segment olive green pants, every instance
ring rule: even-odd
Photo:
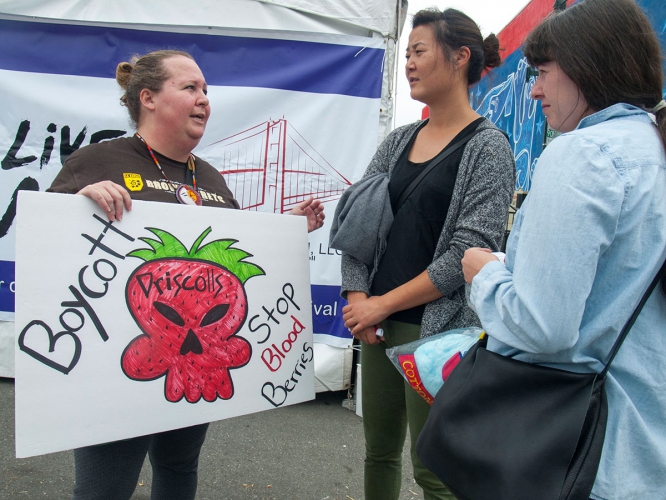
[[[423,489],[425,500],[455,499],[437,477],[422,465],[416,454],[415,447],[418,436],[427,418],[430,407],[407,383],[386,355],[385,349],[417,340],[420,334],[420,326],[387,320],[382,323],[385,334],[385,341],[378,345],[362,344],[361,350],[362,388],[362,409],[366,448],[365,471],[364,478],[365,500],[398,500],[402,482],[402,455],[408,426],[410,431],[411,445],[411,456],[415,481]]]

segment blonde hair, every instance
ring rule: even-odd
[[[136,55],[131,58],[129,62],[122,62],[117,65],[116,72],[116,81],[125,92],[120,98],[121,105],[127,107],[130,118],[136,127],[139,122],[141,109],[140,94],[144,88],[156,92],[160,91],[164,83],[170,76],[163,63],[166,59],[177,56],[183,56],[193,60],[192,56],[188,52],[172,50],[157,50],[141,56]]]

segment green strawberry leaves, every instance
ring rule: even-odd
[[[253,255],[240,249],[231,246],[239,240],[229,239],[214,240],[202,246],[203,241],[213,229],[209,226],[196,240],[189,251],[183,243],[170,233],[161,229],[148,227],[146,229],[153,233],[160,240],[144,237],[138,238],[152,248],[135,249],[126,255],[148,261],[167,258],[192,259],[203,260],[219,264],[238,277],[243,284],[251,277],[266,274],[259,266],[244,260]]]

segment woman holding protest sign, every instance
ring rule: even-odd
[[[408,426],[411,433],[414,476],[426,499],[452,498],[442,483],[420,463],[414,449],[414,444],[427,417],[429,406],[403,379],[386,355],[386,349],[449,329],[480,324],[476,316],[466,305],[461,260],[464,251],[471,246],[483,246],[497,251],[501,243],[514,184],[515,169],[512,151],[504,134],[475,112],[469,104],[468,86],[479,81],[483,69],[500,65],[499,42],[493,34],[484,41],[476,23],[462,12],[450,8],[442,12],[434,9],[421,11],[414,15],[407,53],[406,72],[413,98],[430,106],[430,119],[395,129],[382,143],[367,169],[361,182],[379,173],[388,176],[387,186],[378,192],[382,202],[389,198],[393,218],[383,255],[369,263],[354,254],[356,249],[342,253],[342,290],[350,304],[343,309],[345,325],[361,343],[363,421],[366,443],[365,476],[365,500],[389,500],[398,498],[401,484],[402,452]]]
[[[239,205],[219,173],[213,166],[192,154],[204,134],[210,111],[206,82],[200,69],[191,56],[185,52],[164,50],[154,52],[117,65],[116,79],[125,92],[121,99],[137,129],[135,135],[88,146],[72,153],[48,191],[53,192],[82,194],[94,200],[106,213],[110,221],[121,220],[125,210],[131,210],[132,199],[238,209]],[[76,483],[74,489],[74,500],[96,499],[123,500],[132,497],[144,459],[148,453],[153,469],[152,496],[154,500],[181,500],[194,499],[197,487],[197,473],[199,453],[205,439],[208,423],[75,450]],[[310,198],[299,204],[290,214],[307,216],[309,232],[323,226],[324,208],[320,201]]]

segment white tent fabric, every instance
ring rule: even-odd
[[[397,24],[397,0],[198,0],[185,7],[183,2],[175,0],[115,0],[111,2],[103,0],[1,0],[0,13],[64,20],[157,25],[173,25],[173,19],[179,19],[178,24],[185,26],[203,26],[288,31],[304,31],[314,33],[339,33],[368,37],[370,31],[385,36],[395,36]]]
[[[324,1],[292,0],[259,0],[265,3],[286,7],[330,18],[334,18],[381,33],[384,36],[390,36],[395,30],[397,21],[395,3],[382,0],[334,0]]]
[[[14,352],[14,322],[10,322],[0,321],[0,377],[13,378],[15,373]]]
[[[0,0],[0,18],[30,18],[34,21],[57,21],[62,23],[85,24],[91,23],[124,27],[128,26],[159,30],[166,26],[172,31],[215,33],[219,29],[259,30],[280,33],[289,38],[298,38],[298,33],[316,34],[324,39],[332,35],[348,35],[372,38],[383,38],[386,45],[379,126],[378,144],[392,128],[394,86],[396,62],[396,44],[407,13],[407,0],[196,0],[187,4],[176,0],[115,0],[111,2],[104,0]],[[352,348],[342,349],[317,343],[317,391],[349,388]],[[0,321],[0,377],[14,377],[14,322]]]

